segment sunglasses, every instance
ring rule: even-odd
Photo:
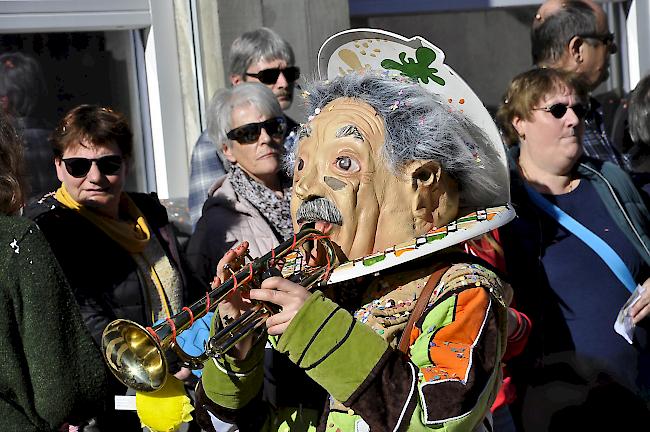
[[[122,156],[118,155],[109,155],[94,159],[75,157],[62,159],[67,171],[72,177],[79,178],[83,178],[88,174],[93,162],[96,164],[100,172],[104,175],[113,175],[117,173],[122,166],[123,160]]]
[[[278,117],[257,123],[249,123],[233,129],[229,131],[226,135],[230,140],[234,140],[242,144],[251,144],[257,142],[261,133],[262,127],[272,138],[283,138],[287,128],[286,118],[282,117]]]
[[[246,72],[244,75],[257,78],[260,82],[267,85],[271,85],[276,83],[281,72],[283,74],[288,83],[292,83],[296,81],[300,76],[300,71],[299,67],[293,66],[282,69],[280,68],[274,68],[266,69],[262,70],[257,73],[250,73]]]
[[[605,45],[609,45],[613,43],[615,39],[615,37],[614,33],[609,32],[607,33],[603,33],[599,34],[595,33],[587,34],[582,34],[576,35],[584,39],[592,39],[597,40],[604,44]]]
[[[565,116],[568,109],[571,108],[578,119],[581,120],[585,117],[588,111],[588,107],[583,104],[578,104],[571,106],[561,103],[557,103],[547,107],[535,108],[532,110],[539,110],[547,112],[557,119],[561,119]]]

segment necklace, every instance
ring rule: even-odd
[[[572,178],[569,183],[567,192],[565,193],[569,193],[573,191],[578,183],[579,183],[579,179],[575,178]]]

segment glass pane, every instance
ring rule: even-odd
[[[31,198],[37,197],[58,187],[51,151],[47,138],[52,128],[67,111],[80,104],[98,104],[122,112],[130,119],[134,132],[134,165],[126,187],[129,191],[141,189],[140,176],[134,173],[140,172],[142,139],[139,117],[138,102],[131,34],[127,31],[109,31],[103,32],[48,33],[30,34],[0,34],[0,58],[4,59],[0,66],[0,93],[4,110],[9,113],[25,137],[27,169],[32,190]],[[21,71],[30,63],[38,63],[42,71],[42,83],[38,73]],[[2,88],[10,88],[26,90],[7,92]]]

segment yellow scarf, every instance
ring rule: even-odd
[[[68,208],[76,211],[98,227],[130,253],[142,253],[147,245],[151,237],[150,231],[144,216],[126,193],[122,193],[120,199],[120,208],[125,211],[130,220],[127,221],[109,218],[81,205],[74,200],[70,195],[63,184],[56,192],[55,199]]]
[[[71,197],[64,184],[55,193],[55,199],[68,208],[77,212],[103,231],[123,248],[131,254],[141,272],[145,276],[144,280],[147,285],[157,293],[158,299],[156,303],[150,298],[152,310],[152,323],[162,318],[170,317],[180,302],[180,278],[175,271],[155,238],[152,239],[149,227],[144,216],[132,200],[126,193],[122,193],[120,199],[120,210],[127,215],[128,220],[119,220],[108,217],[94,211],[78,203]],[[170,308],[168,298],[172,298],[172,307]],[[161,280],[159,274],[164,275],[165,283]]]

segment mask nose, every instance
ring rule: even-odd
[[[296,163],[297,164],[303,163],[302,169],[294,174],[295,181],[294,184],[294,192],[299,199],[303,201],[313,197],[324,197],[322,188],[323,182],[318,180],[321,177],[318,171],[319,171],[316,166],[309,167],[306,162],[299,159]]]

